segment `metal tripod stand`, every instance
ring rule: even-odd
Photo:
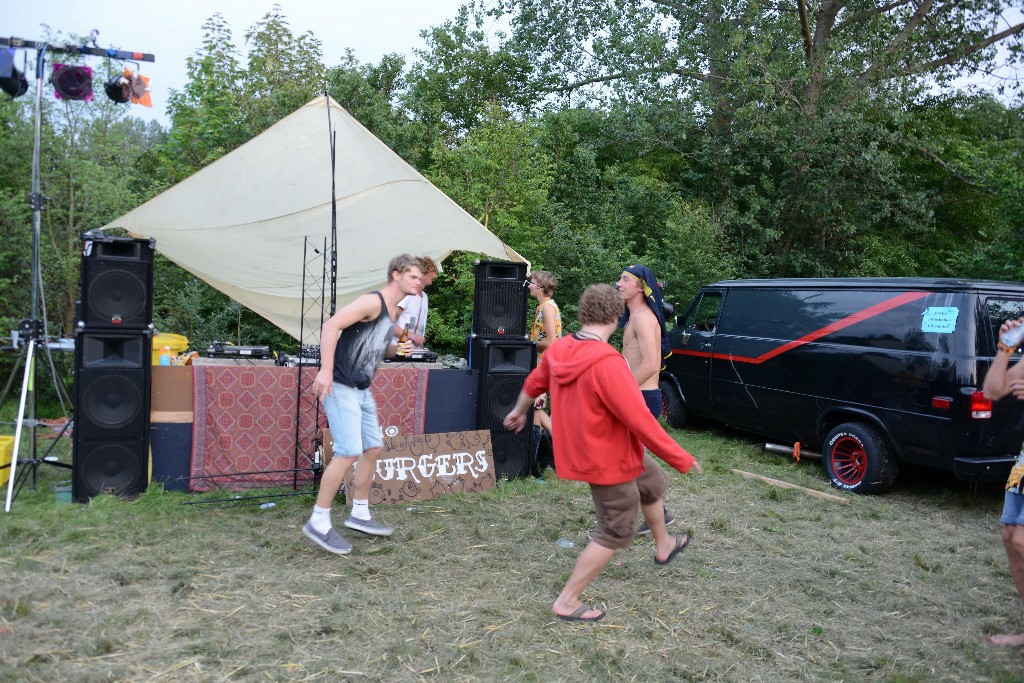
[[[19,335],[26,338],[26,358],[6,498],[5,511],[9,512],[14,498],[31,473],[34,488],[39,465],[44,463],[71,469],[71,465],[57,462],[46,458],[60,439],[55,439],[42,458],[37,458],[36,430],[38,424],[36,418],[35,365],[39,348],[48,353],[44,338],[44,323],[40,315],[41,288],[42,284],[40,252],[41,212],[45,199],[40,190],[41,105],[45,46],[40,48],[37,56],[34,142],[32,162],[32,191],[30,195],[30,203],[33,214],[31,296],[31,317],[19,324]],[[29,466],[16,477],[21,437],[25,426],[29,428],[29,457],[24,463]],[[61,436],[71,424],[69,420],[61,431]]]
[[[35,371],[36,355],[39,348],[48,351],[43,341],[43,325],[38,319],[23,320],[19,325],[19,338],[27,338],[24,376],[19,403],[19,409],[13,447],[5,506],[5,511],[10,512],[12,503],[31,475],[32,487],[36,486],[36,474],[40,465],[45,464],[71,469],[71,465],[50,458],[50,454],[66,431],[73,424],[70,420],[65,423],[60,432],[43,454],[37,457],[36,431],[38,424],[35,413],[36,402],[35,385]],[[27,425],[29,434],[29,457],[23,462],[24,468],[17,471],[21,437]]]

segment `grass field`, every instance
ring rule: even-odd
[[[312,495],[276,499],[271,510],[248,505],[182,505],[198,497],[154,488],[133,502],[101,497],[86,505],[57,502],[52,489],[69,471],[42,466],[37,491],[23,491],[0,521],[0,681],[17,681],[1023,681],[1022,652],[993,646],[985,638],[995,632],[1024,629],[1024,611],[1014,591],[999,537],[1000,485],[973,486],[945,477],[916,473],[883,497],[859,497],[832,491],[850,503],[840,504],[736,476],[733,467],[830,493],[819,464],[764,453],[763,442],[724,430],[696,429],[672,433],[702,461],[703,476],[673,473],[668,503],[678,520],[672,529],[693,533],[692,547],[667,567],[655,566],[650,540],[620,552],[583,597],[608,612],[603,622],[571,625],[555,619],[549,609],[593,526],[593,512],[586,486],[554,479],[514,481],[482,494],[445,497],[423,504],[375,509],[379,518],[398,529],[390,540],[347,535],[356,547],[351,557],[330,556],[299,533],[312,505]]]

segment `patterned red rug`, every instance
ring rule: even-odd
[[[275,486],[303,486],[312,482],[310,462],[305,453],[311,453],[310,442],[315,434],[314,416],[319,412],[320,428],[326,427],[326,419],[316,408],[310,387],[317,369],[310,367],[270,367],[194,365],[194,420],[190,490],[245,489]],[[377,371],[371,388],[377,401],[383,431],[386,436],[423,434],[428,370],[415,368],[385,366]]]

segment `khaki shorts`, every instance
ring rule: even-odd
[[[616,549],[629,547],[633,541],[638,526],[638,506],[654,503],[662,499],[668,487],[668,478],[662,467],[648,453],[644,455],[644,472],[633,481],[607,486],[591,485],[591,493],[595,505],[597,520],[597,529],[591,536],[591,540],[607,548]]]

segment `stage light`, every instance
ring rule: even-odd
[[[122,75],[117,75],[110,78],[106,83],[104,87],[106,93],[109,99],[116,103],[122,104],[130,102],[131,94],[130,82],[128,78]]]
[[[28,90],[28,82],[23,73],[18,70],[14,65],[14,54],[12,50],[6,49],[0,49],[0,90],[15,98],[25,94]]]
[[[152,100],[150,94],[149,81],[149,77],[134,73],[125,68],[125,77],[130,81],[129,90],[132,103],[148,107],[152,107]]]
[[[50,80],[56,91],[56,96],[61,99],[90,101],[92,97],[92,69],[87,66],[71,66],[63,64],[54,64]]]

